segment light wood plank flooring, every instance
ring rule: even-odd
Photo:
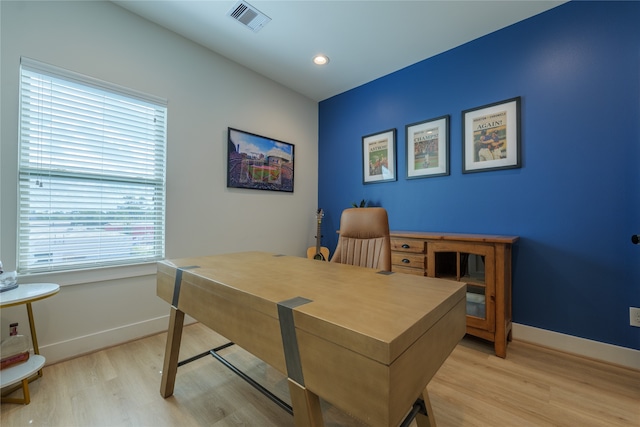
[[[42,378],[30,383],[31,401],[30,405],[1,404],[1,427],[26,426],[81,427],[118,426],[146,427],[179,426],[235,426],[284,427],[293,426],[293,418],[210,356],[179,367],[174,396],[164,400],[159,394],[160,378],[166,334],[153,336],[46,367]],[[640,426],[640,372],[600,363],[515,341],[509,344],[507,359],[494,357],[490,343],[466,337],[457,347],[428,386],[438,426]],[[288,402],[288,392],[284,376],[235,346],[224,351],[226,357],[259,382]],[[184,327],[181,360],[226,342],[223,338],[199,323]],[[362,424],[323,401],[326,426],[358,426]],[[13,394],[19,398],[21,390]]]

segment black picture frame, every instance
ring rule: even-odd
[[[412,179],[445,176],[449,175],[449,129],[450,117],[448,114],[438,117],[406,125],[405,127],[406,143],[406,179]]]
[[[362,137],[362,159],[363,183],[366,184],[388,182],[397,180],[396,141],[396,136],[397,130],[394,128],[368,135]]]
[[[462,111],[462,132],[463,138],[462,159],[463,173],[470,173],[505,169],[520,168],[522,163],[521,146],[521,97],[516,97],[509,99]]]
[[[227,187],[249,189],[288,192],[294,192],[294,177],[295,145],[290,143],[229,127],[228,131],[227,164]]]

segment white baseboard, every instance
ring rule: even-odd
[[[169,316],[165,315],[160,317],[133,324],[126,325],[121,327],[103,331],[65,341],[47,345],[40,346],[40,352],[46,359],[46,364],[48,365],[121,344],[144,337],[167,331]],[[185,325],[196,321],[188,316],[185,316]]]
[[[640,370],[640,351],[554,332],[520,324],[514,323],[512,329],[514,339],[597,360],[633,369]],[[147,336],[166,331],[168,324],[168,315],[145,321],[68,340],[40,347],[40,352],[46,359],[46,364],[52,364]],[[196,321],[187,315],[184,324],[189,324]]]
[[[636,370],[640,370],[640,350],[636,350],[572,336],[515,323],[512,326],[512,331],[513,339],[534,344],[577,355],[629,368]]]

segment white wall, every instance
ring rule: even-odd
[[[7,270],[15,269],[16,202],[18,138],[18,80],[20,56],[27,57],[168,99],[167,258],[172,258],[248,250],[261,250],[304,256],[307,247],[314,245],[318,177],[317,158],[318,111],[317,103],[108,2],[15,2],[2,0],[0,4],[1,34],[0,227],[1,231],[0,256]],[[22,282],[56,282],[66,284],[56,296],[33,304],[41,352],[49,363],[166,329],[169,306],[155,295],[154,265],[145,274],[121,279],[112,271],[96,270],[87,274],[23,278]],[[226,188],[226,130],[230,126],[295,144],[295,193],[283,193]],[[24,306],[3,309],[0,315],[2,338],[7,336],[9,322],[20,321],[20,333],[28,334],[28,326]]]

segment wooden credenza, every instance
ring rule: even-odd
[[[511,260],[512,246],[519,238],[515,236],[508,236],[400,231],[391,231],[392,271],[424,276],[453,279],[467,283],[466,301],[467,319],[466,333],[494,342],[495,355],[506,358],[507,341],[511,339],[512,315],[512,303]]]

